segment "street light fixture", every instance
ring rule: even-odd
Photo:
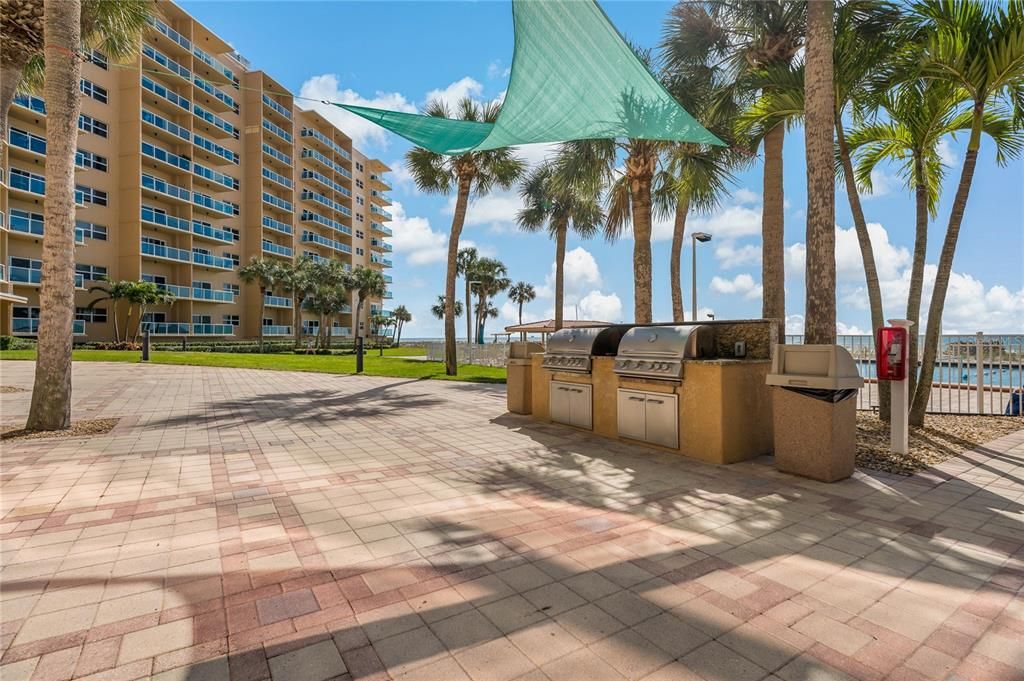
[[[692,297],[691,320],[696,322],[697,316],[697,281],[696,258],[696,245],[698,241],[702,243],[708,242],[712,239],[712,235],[704,232],[695,232],[691,234],[693,240],[692,269]]]

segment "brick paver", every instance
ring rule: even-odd
[[[75,365],[74,418],[120,417],[114,432],[97,438],[4,443],[0,477],[1,679],[209,679],[254,680],[375,679],[504,681],[909,679],[1020,680],[1024,675],[1024,430],[910,478],[862,472],[841,484],[827,485],[779,474],[765,460],[719,468],[506,414],[502,387],[379,378],[209,368],[87,363]],[[24,422],[29,393],[0,395],[2,423]],[[3,385],[31,387],[31,363],[3,362]]]

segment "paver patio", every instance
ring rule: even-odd
[[[841,484],[826,485],[779,474],[764,460],[721,468],[505,414],[503,386],[228,369],[88,363],[75,365],[75,418],[122,418],[111,434],[87,439],[4,442],[2,471],[2,664],[1,679],[225,679],[240,680],[406,679],[418,681],[605,680],[818,681],[828,679],[1024,679],[1024,430],[911,478],[861,473]],[[3,424],[23,423],[29,393],[0,395]],[[32,364],[3,362],[2,384],[30,388]]]

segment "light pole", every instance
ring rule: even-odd
[[[695,232],[691,234],[693,240],[692,244],[693,248],[692,261],[692,297],[691,320],[696,322],[697,316],[697,281],[696,258],[696,245],[698,241],[702,243],[708,242],[712,239],[712,235],[702,232]]]

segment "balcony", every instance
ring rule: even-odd
[[[215,228],[207,224],[197,221],[192,221],[192,231],[194,235],[222,243],[229,244],[235,243],[235,238],[232,232]]]
[[[192,324],[192,335],[199,336],[233,336],[236,328],[231,324]]]
[[[27,110],[45,116],[46,112],[45,101],[39,97],[19,93],[16,94],[13,102],[14,104]]]
[[[370,263],[381,265],[383,267],[389,268],[393,266],[392,261],[384,258],[373,253],[370,253]]]
[[[185,128],[166,119],[146,109],[142,109],[141,114],[141,120],[159,131],[164,131],[187,142],[191,142],[191,132]]]
[[[161,197],[168,197],[186,204],[190,202],[191,198],[191,193],[188,189],[170,183],[162,179],[147,174],[143,174],[140,183],[142,188],[161,195]]]
[[[155,30],[161,34],[167,37],[176,48],[185,52],[191,54],[192,48],[190,41],[182,35],[160,20],[153,18],[147,19]]]
[[[157,211],[151,207],[143,205],[140,212],[141,221],[148,224],[175,230],[181,232],[191,232],[188,220],[169,215],[165,213]]]
[[[200,301],[207,301],[217,303],[235,303],[235,297],[231,291],[225,290],[216,290],[208,288],[198,287],[192,287],[191,292],[193,300]]]
[[[151,322],[143,321],[140,328],[144,332],[148,330],[151,335],[166,336],[184,336],[189,334],[189,329],[190,325],[188,323],[172,322]]]
[[[167,106],[169,103],[171,110],[182,109],[189,112],[191,104],[189,100],[159,83],[146,76],[141,76],[141,82],[142,88],[154,95],[153,99],[158,106]]]
[[[382,174],[375,173],[370,175],[370,180],[378,186],[384,191],[392,191],[392,186],[384,179]]]
[[[142,255],[160,259],[186,263],[190,261],[190,255],[189,251],[143,241],[140,245],[140,251]]]
[[[389,284],[393,283],[393,278],[391,275],[385,274],[383,276],[385,283]]]
[[[301,172],[301,178],[307,180],[311,180],[316,182],[326,188],[343,194],[346,196],[351,196],[351,192],[326,176],[314,170],[303,168]]]
[[[381,240],[376,238],[371,238],[371,246],[372,248],[386,252],[392,252],[393,250],[392,245]]]
[[[384,221],[392,221],[392,215],[387,211],[381,208],[374,204],[371,204],[371,212],[381,216]]]
[[[291,235],[293,234],[293,229],[291,225],[274,219],[274,218],[265,215],[262,219],[262,226],[284,234]]]
[[[344,253],[351,253],[351,247],[346,244],[330,239],[309,231],[304,231],[301,236],[302,243],[314,243]]]
[[[15,285],[35,286],[39,286],[41,282],[41,269],[31,268],[16,266],[9,266],[9,277],[8,281]],[[82,291],[85,287],[85,279],[83,274],[79,273],[75,273],[74,278],[74,288]]]
[[[141,153],[145,156],[152,158],[174,168],[186,171],[190,171],[191,167],[191,162],[184,157],[147,142],[141,141]]]
[[[281,296],[275,296],[267,294],[264,298],[264,305],[268,307],[283,308],[291,309],[293,306],[293,302],[292,298]]]
[[[222,138],[232,137],[235,139],[239,139],[239,131],[231,123],[207,110],[197,104],[193,104],[192,109],[193,115],[208,126],[208,132],[213,135]]]
[[[45,197],[45,176],[38,175],[16,168],[11,168],[10,173],[10,182],[9,186],[10,190],[28,193],[38,197]]]
[[[233,217],[239,215],[239,206],[233,202],[220,200],[214,198],[197,192],[193,192],[192,203],[198,207],[228,217]]]
[[[196,75],[192,78],[193,83],[202,91],[209,95],[213,99],[207,99],[207,105],[222,112],[232,111],[237,114],[240,108],[234,99],[209,82]]]
[[[196,46],[193,46],[192,52],[199,60],[210,68],[216,75],[227,77],[236,88],[239,84],[239,80],[230,69],[221,62]]]
[[[234,262],[231,258],[215,256],[207,253],[192,251],[192,262],[198,265],[215,269],[230,270],[234,270]]]
[[[289,213],[293,212],[292,202],[280,198],[268,192],[262,192],[262,199],[264,203],[278,209]]]
[[[262,240],[262,251],[274,255],[291,259],[293,256],[293,248],[277,244],[268,240]]]
[[[191,287],[168,284],[164,284],[156,283],[157,288],[172,295],[177,299],[189,299],[191,296]]]
[[[346,176],[351,177],[351,173],[341,165],[335,163],[323,154],[315,150],[303,147],[300,157],[316,161],[329,170],[334,171]]]
[[[278,325],[263,325],[262,330],[264,336],[292,336],[292,326]]]
[[[283,118],[289,121],[293,121],[292,112],[284,106],[274,100],[266,94],[262,94],[262,100],[263,104]]]
[[[141,52],[143,57],[154,63],[160,67],[158,70],[174,76],[180,77],[187,81],[191,78],[191,74],[190,70],[169,57],[147,43],[143,43]]]
[[[391,202],[384,192],[376,190],[371,190],[371,200],[377,203],[382,206],[388,206]]]
[[[371,222],[371,229],[375,231],[379,232],[389,237],[393,235],[393,231],[389,228],[379,223],[375,222]]]
[[[262,145],[262,150],[264,154],[290,168],[292,167],[293,163],[291,156],[280,151],[265,142]]]
[[[287,131],[283,128],[271,122],[264,117],[262,120],[262,127],[274,134],[291,146],[293,140],[292,134]]]
[[[327,227],[346,235],[351,235],[352,232],[350,228],[334,220],[332,220],[312,211],[303,210],[300,216],[300,222],[315,223]]]
[[[214,191],[234,190],[238,190],[240,185],[238,179],[220,172],[210,169],[198,163],[193,163],[193,175],[215,185],[210,189]]]
[[[262,177],[281,186],[286,189],[291,190],[293,187],[293,182],[291,179],[273,171],[266,167],[262,167]]]
[[[13,335],[33,336],[38,335],[39,319],[14,318],[12,321],[12,331]],[[79,336],[85,335],[85,324],[84,320],[73,320],[73,328],[72,335]]]
[[[317,141],[329,150],[342,156],[343,158],[350,159],[351,157],[349,153],[325,135],[315,129],[303,127],[301,131],[301,137]]]
[[[9,128],[9,142],[12,149],[21,149],[27,151],[33,157],[45,157],[47,148],[46,139],[42,137],[13,128]]]
[[[238,154],[196,133],[193,136],[194,144],[203,155],[205,159],[213,163],[229,163],[238,165],[240,161]]]
[[[382,297],[385,299],[393,299],[393,293],[390,291],[385,291],[384,295]]]

